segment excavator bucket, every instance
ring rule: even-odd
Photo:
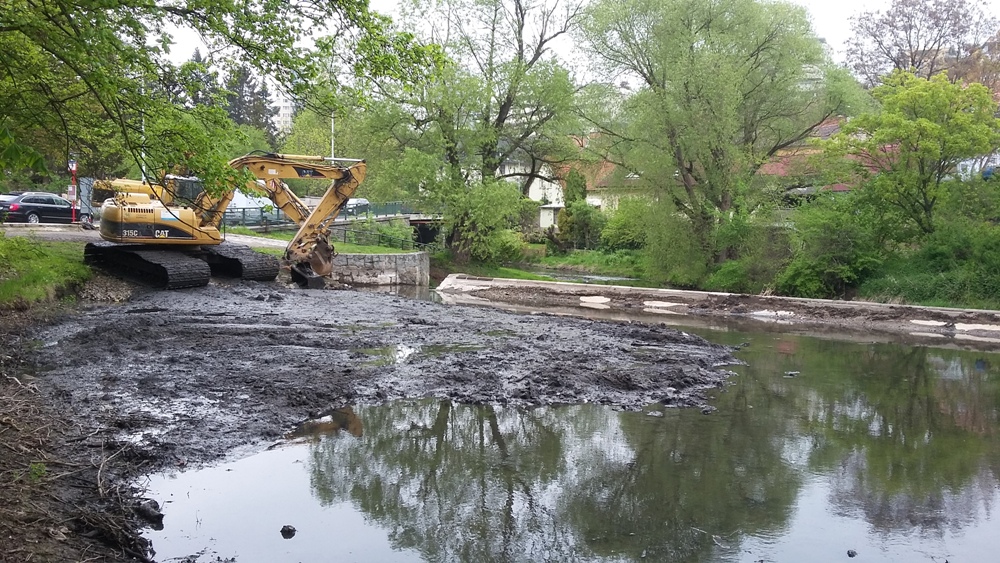
[[[321,289],[325,287],[325,277],[332,272],[332,266],[334,250],[325,236],[318,236],[308,256],[291,257],[292,265],[291,270],[293,281],[303,287],[314,289]],[[287,252],[285,258],[289,258]],[[301,252],[301,246],[298,251]]]
[[[334,253],[334,249],[329,243],[325,237],[317,237],[317,241],[309,258],[309,262],[312,269],[315,274],[321,276],[328,276],[332,271],[332,265]]]

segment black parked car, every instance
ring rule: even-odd
[[[71,223],[73,218],[73,206],[71,202],[62,198],[46,192],[25,192],[20,194],[0,195],[0,220],[8,222],[49,223]]]

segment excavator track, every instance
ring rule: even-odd
[[[176,289],[206,286],[212,274],[258,281],[272,281],[278,276],[279,264],[275,257],[258,253],[245,246],[226,243],[187,250],[171,249],[150,245],[133,245],[108,242],[96,242],[86,244],[84,255],[86,262],[107,270],[127,275],[163,289]]]
[[[247,280],[266,281],[273,281],[277,277],[279,269],[279,262],[276,257],[256,252],[247,246],[225,242],[216,246],[207,246],[202,248],[213,274],[239,278]]]
[[[84,255],[86,262],[113,271],[139,278],[143,281],[165,289],[175,289],[204,286],[208,284],[211,274],[210,266],[204,261],[175,250],[168,250],[147,245],[126,245],[107,242],[95,242],[86,244]]]

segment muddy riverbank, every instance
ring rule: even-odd
[[[78,541],[99,558],[139,558],[145,547],[134,531],[143,524],[136,510],[141,500],[140,476],[167,467],[194,467],[269,446],[298,424],[334,407],[385,402],[409,397],[437,397],[470,404],[490,403],[523,406],[598,403],[634,411],[654,402],[710,410],[705,393],[726,383],[734,351],[669,327],[518,314],[491,309],[445,305],[353,291],[303,291],[278,284],[218,281],[204,288],[166,292],[144,291],[112,283],[84,295],[107,293],[124,304],[83,304],[78,310],[11,337],[9,344],[26,352],[5,374],[19,379],[10,386],[31,386],[30,399],[59,424],[47,436],[44,457],[34,461],[59,501],[34,513],[53,514],[52,525],[40,526],[21,560],[29,560],[34,546],[52,540],[69,549]],[[61,463],[73,474],[53,479]],[[116,546],[110,553],[100,539]]]

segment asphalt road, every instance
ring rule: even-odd
[[[20,223],[0,224],[0,236],[18,236],[31,237],[43,240],[89,242],[101,240],[97,230],[85,229],[78,224],[38,224],[32,225]],[[288,243],[284,241],[260,237],[232,234],[225,234],[226,240],[237,244],[241,244],[256,248],[285,248]]]

